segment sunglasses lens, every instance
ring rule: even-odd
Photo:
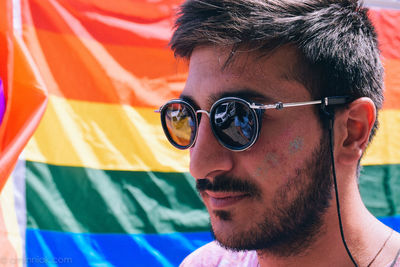
[[[168,103],[163,109],[161,115],[162,123],[164,131],[171,144],[178,148],[183,149],[190,147],[193,142],[195,137],[196,129],[195,114],[190,106],[184,103]]]
[[[252,144],[257,135],[257,119],[255,114],[246,103],[235,100],[227,100],[217,104],[210,115],[213,126],[213,131],[223,145],[232,150],[243,150]]]

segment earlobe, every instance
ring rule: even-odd
[[[370,98],[365,97],[354,100],[348,107],[345,112],[341,113],[340,115],[342,123],[341,132],[343,137],[341,142],[339,143],[338,160],[343,163],[350,164],[358,162],[366,147],[367,146],[371,130],[374,124],[376,115],[376,109],[374,104]]]

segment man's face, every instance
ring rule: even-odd
[[[304,247],[321,228],[321,217],[329,203],[331,189],[328,145],[322,135],[322,129],[314,106],[305,106],[266,111],[263,116],[259,140],[249,149],[242,152],[233,152],[221,146],[212,133],[208,117],[202,114],[196,143],[190,150],[190,172],[196,178],[198,189],[209,212],[214,235],[223,246],[234,249],[265,249],[281,255],[296,253],[296,247]],[[212,104],[222,96],[237,96],[246,98],[250,102],[269,104],[279,102],[297,102],[314,100],[302,84],[292,79],[293,66],[296,56],[294,49],[288,47],[279,49],[270,56],[261,58],[254,54],[238,52],[233,61],[223,68],[230,51],[208,47],[196,49],[191,56],[188,79],[182,95],[191,98],[200,109],[209,110]]]

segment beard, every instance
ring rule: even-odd
[[[223,238],[221,234],[211,230],[214,237],[221,246],[234,251],[249,250],[255,250],[267,252],[279,257],[286,257],[300,254],[309,247],[321,231],[323,223],[323,216],[330,205],[332,194],[333,182],[331,173],[330,151],[329,140],[321,139],[319,146],[301,168],[295,170],[295,175],[289,178],[287,183],[278,188],[274,196],[271,207],[261,211],[261,217],[255,216],[249,219],[249,224],[241,229],[237,227],[228,237]],[[258,186],[247,180],[233,177],[217,176],[212,183],[206,179],[197,180],[197,188],[201,195],[204,190],[217,191],[240,192],[247,193],[256,200],[262,200],[262,193]],[[233,221],[234,219],[230,211],[218,210],[213,212],[215,216],[224,221]],[[290,194],[295,197],[289,198]]]

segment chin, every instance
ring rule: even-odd
[[[238,219],[233,220],[233,215],[231,212],[223,210],[219,210],[217,211],[213,211],[211,218],[210,217],[211,223],[211,231],[212,235],[217,242],[223,247],[227,249],[235,251],[248,250],[245,244],[241,241],[244,234],[244,230],[246,227],[237,220]]]
[[[233,231],[232,230],[227,228],[222,228],[224,229],[213,229],[212,234],[214,238],[218,243],[220,246],[232,251],[238,251],[251,250],[251,248],[247,247],[246,244],[243,244],[241,236],[243,235],[239,232]]]

